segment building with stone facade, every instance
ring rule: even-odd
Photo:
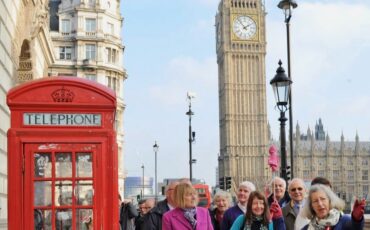
[[[333,190],[346,202],[348,210],[354,197],[368,197],[370,183],[369,173],[370,169],[369,165],[370,161],[370,142],[365,142],[361,141],[357,133],[355,137],[355,141],[346,141],[343,133],[338,141],[331,141],[329,135],[325,133],[321,119],[318,122],[315,126],[315,130],[311,131],[309,127],[305,133],[301,133],[300,125],[296,126],[294,149],[294,177],[298,177],[308,181],[317,176],[324,177],[331,181]],[[367,203],[369,203],[370,197],[368,199]]]
[[[110,87],[116,92],[117,100],[116,120],[115,123],[117,135],[119,167],[119,192],[123,195],[124,186],[123,153],[124,134],[123,131],[123,115],[125,107],[125,103],[123,97],[123,85],[127,75],[126,71],[123,66],[123,56],[124,48],[121,37],[121,31],[123,19],[120,13],[120,1],[114,0],[49,0],[50,28],[50,34],[55,61],[49,68],[48,76],[75,76],[89,79]]]
[[[7,186],[8,182],[7,171],[7,131],[10,126],[10,111],[6,104],[6,95],[11,88],[21,83],[39,78],[57,76],[61,75],[83,77],[93,80],[108,86],[116,91],[118,104],[117,109],[116,122],[117,138],[119,149],[120,192],[123,193],[123,127],[123,113],[125,106],[123,99],[123,83],[127,75],[123,65],[123,55],[124,47],[120,36],[123,19],[120,13],[120,0],[0,0],[0,74],[1,78],[0,85],[0,115],[1,119],[0,126],[0,229],[7,229]]]
[[[261,189],[269,178],[269,170],[265,166],[268,156],[268,128],[266,104],[266,85],[265,66],[266,44],[265,12],[263,0],[221,0],[216,15],[216,46],[218,70],[219,118],[220,140],[220,151],[218,161],[219,178],[226,176],[232,177],[232,192],[236,189],[239,183],[245,180],[253,181]]]

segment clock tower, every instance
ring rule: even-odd
[[[269,178],[269,169],[267,164],[268,154],[268,128],[266,106],[266,87],[265,64],[266,45],[265,24],[265,12],[263,0],[221,0],[216,17],[216,45],[218,69],[220,146],[220,153],[218,161],[220,179],[226,176],[232,178],[232,191],[236,191],[238,184],[245,180],[253,182],[257,188],[262,189]]]

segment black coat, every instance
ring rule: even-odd
[[[141,230],[161,230],[162,228],[162,218],[163,214],[169,211],[169,208],[167,203],[167,199],[164,200],[159,202],[158,202],[156,206],[147,213],[144,217],[144,222],[141,226]]]
[[[122,203],[120,209],[120,214],[119,222],[122,230],[135,230],[134,222],[134,218],[138,216],[138,213],[136,209],[131,202],[127,203]]]
[[[217,208],[212,209],[214,210],[209,209],[209,212],[211,219],[213,227],[214,230],[220,230],[221,228],[221,224],[220,226],[219,222],[217,222],[216,214],[217,212]]]

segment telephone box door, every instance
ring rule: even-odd
[[[34,226],[33,229],[54,230],[79,230],[98,229],[100,216],[98,204],[94,194],[98,192],[99,187],[97,158],[101,151],[101,145],[92,143],[41,143],[37,144],[24,144],[25,176],[24,184],[25,192],[24,199],[25,205],[24,214],[26,222],[26,226]]]

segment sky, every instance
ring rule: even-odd
[[[193,145],[193,158],[197,159],[197,163],[193,165],[193,178],[201,179],[213,186],[216,181],[217,157],[219,153],[218,94],[218,78],[216,58],[215,31],[215,18],[219,0],[121,0],[121,13],[124,18],[122,32],[122,36],[125,47],[124,64],[128,77],[124,84],[126,110],[124,116],[125,141],[124,145],[125,157],[125,168],[128,176],[141,176],[143,164],[145,176],[154,176],[155,155],[152,147],[156,140],[159,147],[158,156],[158,181],[168,178],[176,178],[189,177],[189,165],[188,118],[185,114],[188,109],[187,91],[195,92],[196,96],[192,101],[192,127],[196,134],[196,140]],[[342,132],[346,141],[353,141],[357,132],[361,141],[370,141],[370,67],[370,0],[297,0],[298,6],[293,12],[290,29],[291,39],[291,66],[294,126],[299,123],[303,134],[309,126],[312,131],[318,119],[322,119],[325,130],[333,141],[339,140]],[[274,77],[280,58],[286,71],[286,29],[283,12],[277,6],[279,0],[265,0],[267,44],[266,67],[267,111],[273,137],[279,138],[279,112],[274,108],[275,102],[269,81]]]

